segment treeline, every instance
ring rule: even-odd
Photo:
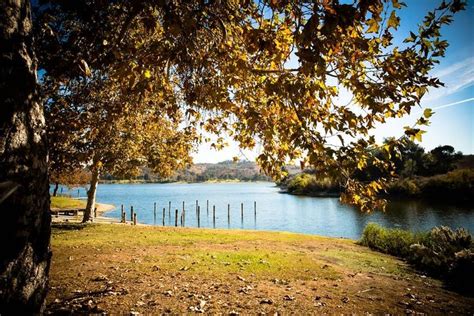
[[[194,164],[187,168],[179,170],[173,175],[169,177],[161,177],[153,172],[148,168],[142,168],[142,171],[140,175],[132,178],[132,181],[139,182],[195,182],[218,181],[271,181],[271,178],[262,173],[260,169],[255,162],[247,161],[241,161],[237,162],[231,161],[225,161],[214,164],[208,163],[200,163]],[[108,182],[123,181],[124,179],[114,177],[109,174],[103,175],[103,180]]]
[[[362,170],[353,171],[353,177],[361,181],[369,182],[377,179],[384,178],[393,179],[388,184],[384,193],[390,197],[399,196],[405,197],[442,198],[454,198],[458,200],[472,200],[474,195],[474,155],[466,156],[449,145],[439,146],[427,152],[423,147],[407,139],[402,147],[398,148],[389,158],[393,168],[391,174],[386,170],[382,170],[370,164]],[[320,196],[330,196],[339,195],[343,190],[343,183],[333,178],[319,176],[314,170],[306,170],[300,173],[288,177],[279,184],[286,192],[294,194]],[[383,154],[381,149],[373,156],[383,160]]]

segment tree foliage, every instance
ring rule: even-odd
[[[319,173],[339,179],[346,189],[343,200],[366,210],[384,206],[375,196],[383,189],[384,179],[362,182],[350,177],[355,169],[365,170],[369,162],[382,169],[391,169],[390,163],[372,156],[372,150],[379,146],[371,133],[375,125],[388,119],[408,115],[428,90],[443,85],[429,73],[445,53],[448,43],[441,38],[440,27],[451,22],[453,14],[465,7],[464,1],[444,1],[426,16],[417,29],[409,33],[402,45],[394,45],[394,36],[401,22],[398,13],[405,5],[397,0],[360,0],[346,5],[337,1],[288,1],[282,0],[260,1],[237,0],[225,1],[112,1],[94,0],[69,2],[50,0],[37,11],[42,67],[58,86],[76,79],[98,76],[123,97],[134,96],[149,108],[169,116],[172,120],[220,135],[213,147],[222,148],[226,132],[244,148],[253,148],[258,141],[264,149],[257,160],[265,172],[277,178],[285,175],[284,165],[289,161],[300,160],[302,167],[309,165],[317,169]],[[414,127],[406,127],[405,135],[421,141],[423,125],[428,124],[432,112],[427,110]],[[350,101],[340,99],[345,94],[352,96]],[[389,151],[396,145],[395,141],[385,147]]]

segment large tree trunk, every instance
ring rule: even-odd
[[[33,45],[30,5],[29,0],[0,0],[0,181],[3,185],[0,191],[0,288],[0,314],[28,314],[40,312],[44,305],[51,254],[50,249],[50,234],[49,187],[47,169],[47,152],[43,110],[38,102],[36,76],[36,64],[32,50]]]
[[[59,183],[56,182],[55,185],[53,192],[53,196],[55,197],[57,196],[57,192],[59,187]]]
[[[87,193],[88,198],[87,201],[87,205],[85,210],[83,219],[83,223],[88,222],[92,222],[94,217],[93,216],[93,212],[95,208],[96,202],[96,194],[99,178],[99,170],[97,167],[93,167],[95,168],[92,168],[92,174],[91,178],[90,187]]]

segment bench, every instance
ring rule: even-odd
[[[86,210],[84,209],[73,208],[69,209],[50,209],[51,215],[61,215],[74,216],[78,216],[79,211],[80,212],[84,212]]]

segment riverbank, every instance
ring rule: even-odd
[[[261,313],[305,314],[340,313],[391,313],[398,314],[416,312],[435,314],[447,313],[464,314],[471,312],[474,300],[442,288],[441,282],[418,274],[403,262],[393,257],[374,252],[349,240],[288,233],[139,226],[98,224],[86,225],[53,225],[52,246],[53,254],[51,270],[50,290],[47,299],[47,312],[100,313],[121,314],[125,313],[156,314],[166,313],[179,314],[194,312],[236,314]]]
[[[472,202],[474,198],[474,169],[457,169],[444,174],[427,177],[418,176],[409,178],[402,178],[389,182],[386,189],[386,193],[381,194],[381,197],[389,199],[396,199],[405,198],[446,201],[448,199],[453,202],[460,203]],[[279,184],[282,193],[286,193],[294,195],[318,197],[339,197],[343,189],[337,182],[329,179],[318,179],[315,174],[303,173],[299,173],[287,179]]]

